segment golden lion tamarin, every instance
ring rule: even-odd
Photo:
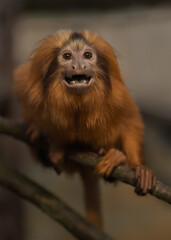
[[[48,153],[48,160],[44,161],[44,157],[42,153],[40,159],[44,164],[54,167],[59,174],[65,166],[64,160],[68,151],[78,149],[98,152],[105,155],[96,168],[96,172],[100,175],[109,176],[113,168],[120,164],[128,163],[129,167],[135,170],[135,178],[140,180],[140,193],[145,194],[154,187],[156,179],[152,171],[144,166],[143,153],[143,131],[144,127],[138,109],[129,94],[126,88],[112,47],[104,40],[96,34],[83,30],[79,32],[73,32],[70,30],[62,30],[44,39],[36,50],[32,53],[28,62],[17,69],[15,76],[15,88],[18,96],[21,102],[23,112],[24,122],[29,125],[29,133],[33,141],[41,136],[46,138],[49,146]],[[81,176],[82,176],[86,194],[86,205],[88,212],[88,219],[99,227],[101,224],[100,209],[98,196],[99,194],[97,186],[98,180],[96,175],[89,170],[86,170],[80,167]]]

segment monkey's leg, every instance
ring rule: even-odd
[[[102,217],[100,205],[100,194],[99,177],[94,174],[91,170],[87,169],[82,169],[81,172],[81,176],[83,184],[84,190],[85,206],[86,210],[87,218],[91,223],[98,227],[102,227]]]
[[[116,149],[112,148],[108,150],[108,151],[104,156],[102,160],[97,164],[95,171],[101,176],[108,177],[111,173],[114,168],[115,167],[121,164],[125,164],[127,161],[126,156],[120,151]]]

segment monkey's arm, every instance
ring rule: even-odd
[[[129,167],[135,170],[135,180],[141,179],[140,180],[140,189],[135,189],[138,194],[144,195],[154,187],[156,181],[156,177],[154,175],[152,171],[144,166],[143,145],[142,141],[143,137],[143,125],[141,120],[139,117],[139,113],[134,120],[132,117],[129,121],[127,118],[125,125],[124,123],[121,127],[121,148],[122,152],[114,148],[109,149],[105,154],[101,162],[97,165],[96,170],[96,172],[102,176],[106,177],[110,176],[111,173],[114,167],[119,166],[117,165],[128,163]]]
[[[141,129],[137,128],[137,126],[131,126],[131,124],[124,129],[126,130],[122,132],[123,137],[122,135],[123,152],[126,154],[129,167],[135,170],[135,178],[136,180],[140,179],[140,189],[136,189],[137,194],[145,194],[151,190],[155,185],[156,181],[156,178],[153,172],[144,165],[144,156],[143,149],[142,136]]]

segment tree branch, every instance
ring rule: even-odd
[[[1,117],[0,118],[0,133],[9,135],[23,141],[28,144],[31,144],[28,137],[26,135],[26,131],[27,127],[23,124],[15,123],[13,121],[5,119]],[[115,168],[112,173],[109,180],[116,179],[131,185],[135,187],[139,186],[139,182],[135,183],[134,178],[134,171],[133,171],[126,165],[120,165]],[[95,166],[101,159],[97,154],[93,153],[85,152],[87,153],[76,153],[72,155],[69,156],[69,159],[78,163],[86,167],[89,167],[94,168]],[[171,187],[167,186],[158,180],[155,187],[150,193],[152,195],[162,200],[171,204]],[[41,149],[44,146],[40,146]]]
[[[62,225],[77,238],[81,240],[113,240],[106,235],[100,230],[95,227],[68,206],[59,198],[50,193],[34,182],[30,180],[25,176],[24,176],[17,171],[13,169],[8,166],[0,159],[0,184],[6,187],[16,193],[21,197],[27,200],[38,207],[38,208],[44,212],[54,220],[58,222]]]

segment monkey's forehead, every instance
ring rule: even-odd
[[[61,31],[57,34],[59,37],[59,34],[61,39],[60,42],[62,43],[63,41],[63,44],[61,44],[61,47],[62,48],[66,48],[74,50],[81,50],[87,47],[92,48],[94,47],[92,45],[81,32],[64,31],[61,32]]]
[[[71,39],[71,41],[64,46],[63,46],[61,50],[65,50],[76,51],[84,51],[85,49],[89,49],[94,50],[94,49],[91,45],[87,43],[83,40],[76,40],[72,41]]]

